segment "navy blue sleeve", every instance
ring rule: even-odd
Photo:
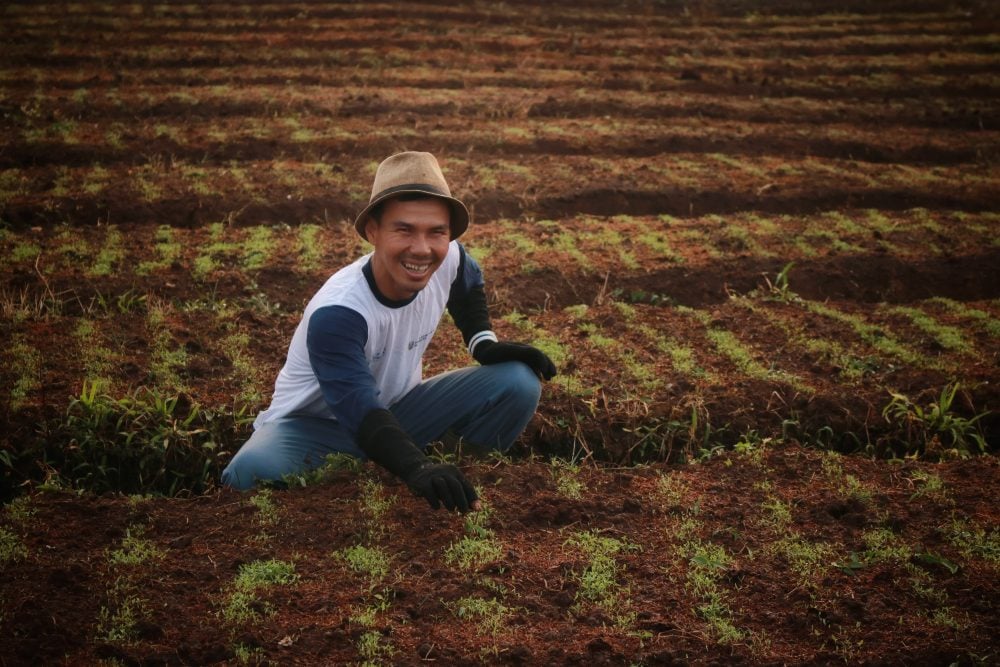
[[[447,307],[467,346],[477,334],[490,330],[491,326],[485,293],[482,272],[475,260],[465,252],[460,243],[461,256],[458,274],[452,284]],[[494,341],[496,336],[490,335]]]
[[[324,398],[338,421],[345,426],[352,435],[356,436],[362,419],[372,410],[386,407],[379,403],[375,381],[367,362],[364,351],[368,336],[367,322],[358,312],[342,306],[328,306],[314,311],[308,324],[306,345],[311,366],[317,378]]]
[[[481,268],[472,256],[468,254],[463,245],[458,243],[460,254],[460,260],[458,273],[451,286],[450,293],[450,298],[462,297],[475,287],[484,288],[484,280]]]

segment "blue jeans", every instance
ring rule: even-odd
[[[438,375],[421,383],[389,408],[416,444],[423,448],[450,430],[477,447],[506,451],[525,428],[535,412],[541,391],[540,381],[527,366],[520,362],[507,362],[493,365],[463,368]],[[357,445],[353,436],[336,420],[319,417],[293,414],[264,424],[240,448],[222,474],[222,484],[241,490],[251,489],[258,480],[280,480],[282,476],[316,468],[323,464],[327,455],[335,453],[349,454],[363,460],[367,458]]]

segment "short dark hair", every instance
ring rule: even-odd
[[[377,204],[370,210],[369,215],[372,218],[378,223],[380,223],[384,208],[389,202],[396,201],[414,201],[430,199],[437,199],[443,201],[441,198],[424,192],[405,192],[398,195],[388,197]],[[449,218],[451,215],[451,207],[448,205],[449,213]]]

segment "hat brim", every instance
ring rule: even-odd
[[[457,199],[441,192],[429,185],[419,184],[398,186],[386,189],[373,198],[356,218],[354,225],[358,234],[367,241],[365,226],[372,210],[379,204],[387,200],[402,194],[413,193],[425,194],[443,200],[450,208],[450,224],[451,240],[455,239],[462,235],[467,229],[470,221],[470,214],[464,203]]]

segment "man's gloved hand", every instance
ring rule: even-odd
[[[519,361],[527,365],[537,375],[545,380],[549,380],[557,374],[557,368],[548,356],[540,350],[530,345],[510,342],[495,342],[491,340],[484,340],[475,345],[473,356],[481,365],[489,365],[509,361]]]
[[[358,435],[358,445],[371,460],[385,468],[404,481],[414,493],[426,499],[433,509],[438,509],[442,505],[448,510],[458,510],[464,513],[479,507],[477,493],[455,465],[432,463],[412,441],[389,410],[377,409],[369,412],[360,424]]]
[[[442,505],[449,511],[457,509],[463,513],[478,508],[478,497],[475,491],[455,465],[426,462],[411,472],[404,480],[415,494],[425,498],[435,511]]]

